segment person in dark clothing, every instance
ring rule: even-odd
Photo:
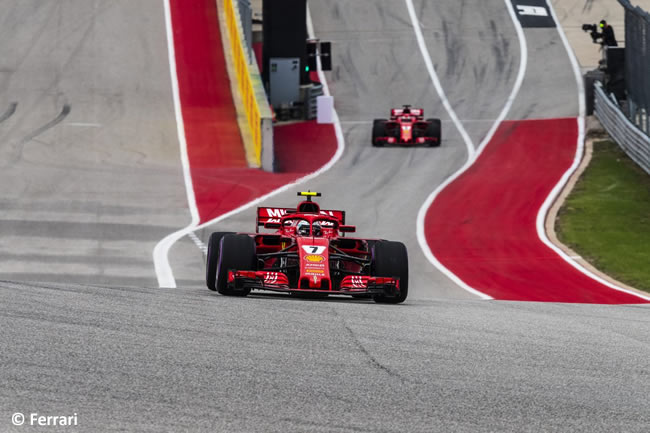
[[[598,39],[602,39],[601,45],[614,47],[618,46],[613,29],[605,20],[601,20],[599,24],[600,30],[601,28],[601,33],[597,33],[594,37],[594,41],[595,43]]]

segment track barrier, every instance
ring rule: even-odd
[[[225,19],[230,49],[234,65],[234,76],[243,106],[238,108],[242,109],[246,120],[245,125],[249,131],[242,131],[242,136],[244,140],[249,161],[252,166],[262,168],[267,171],[273,171],[274,160],[272,114],[268,104],[266,95],[260,74],[256,63],[245,43],[237,0],[223,0]]]
[[[595,107],[594,113],[610,136],[614,139],[632,160],[633,160],[650,175],[650,137],[628,119],[618,105],[615,98],[608,96],[605,92],[601,83],[597,80],[594,85]]]

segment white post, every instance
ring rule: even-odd
[[[334,117],[333,96],[317,96],[317,123],[323,123],[330,124],[334,122]]]

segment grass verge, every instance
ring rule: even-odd
[[[594,145],[593,159],[558,212],[556,227],[557,237],[561,242],[570,247],[598,269],[616,279],[638,289],[650,292],[650,177],[641,169],[612,141],[596,141]]]

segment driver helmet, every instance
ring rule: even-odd
[[[304,236],[308,236],[310,233],[310,226],[308,221],[302,220],[300,221],[299,221],[296,227],[296,233],[299,235]]]
[[[601,29],[605,27],[607,24],[608,23],[604,20],[601,20],[599,24]]]

